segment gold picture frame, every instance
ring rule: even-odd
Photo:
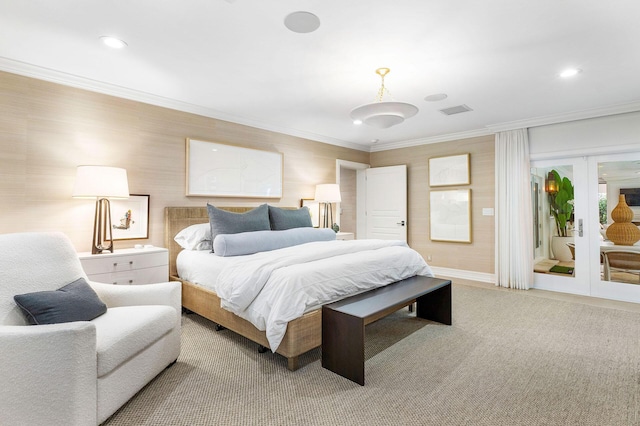
[[[464,243],[472,243],[471,204],[471,189],[457,189],[455,190],[434,190],[430,191],[430,225],[430,241],[442,241]]]
[[[470,184],[470,153],[464,154],[429,158],[428,165],[429,186],[434,187],[444,186],[465,185]]]

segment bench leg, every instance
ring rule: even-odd
[[[359,384],[364,386],[364,323],[362,319],[355,317],[330,309],[323,308],[322,317],[322,367],[327,369]]]
[[[417,303],[416,316],[422,318],[442,323],[448,325],[452,325],[451,294],[451,283],[418,298]]]

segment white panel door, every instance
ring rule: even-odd
[[[406,165],[383,167],[366,169],[366,238],[407,240],[407,182]]]

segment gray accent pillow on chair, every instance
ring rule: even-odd
[[[283,209],[268,205],[269,214],[269,218],[271,226],[271,230],[285,230],[294,228],[313,227],[309,209],[305,206],[299,209],[292,210],[288,209]]]
[[[77,321],[89,321],[107,312],[107,307],[84,279],[80,278],[75,281],[57,290],[36,292],[13,296],[15,301],[21,309],[28,321],[32,325],[61,323]]]
[[[270,230],[270,226],[268,208],[267,204],[262,205],[244,213],[234,213],[219,209],[207,203],[207,208],[211,229],[211,236],[212,242],[218,234],[232,234],[255,231]]]

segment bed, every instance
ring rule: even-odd
[[[169,251],[170,274],[172,279],[182,282],[182,303],[183,307],[251,340],[266,348],[272,347],[273,336],[264,331],[260,330],[251,322],[228,310],[221,307],[221,302],[229,304],[228,298],[222,299],[215,291],[190,281],[179,276],[176,260],[183,248],[173,239],[180,231],[192,225],[198,224],[209,223],[209,217],[207,207],[166,207],[165,212],[165,243]],[[296,370],[299,366],[298,360],[300,355],[321,345],[321,309],[317,308],[306,312],[301,316],[286,322],[286,329],[277,346],[275,352],[287,358],[287,366],[289,370]],[[243,213],[251,211],[253,207],[227,207],[222,209],[228,212]],[[339,242],[340,250],[344,246]],[[224,291],[219,293],[224,296]]]

